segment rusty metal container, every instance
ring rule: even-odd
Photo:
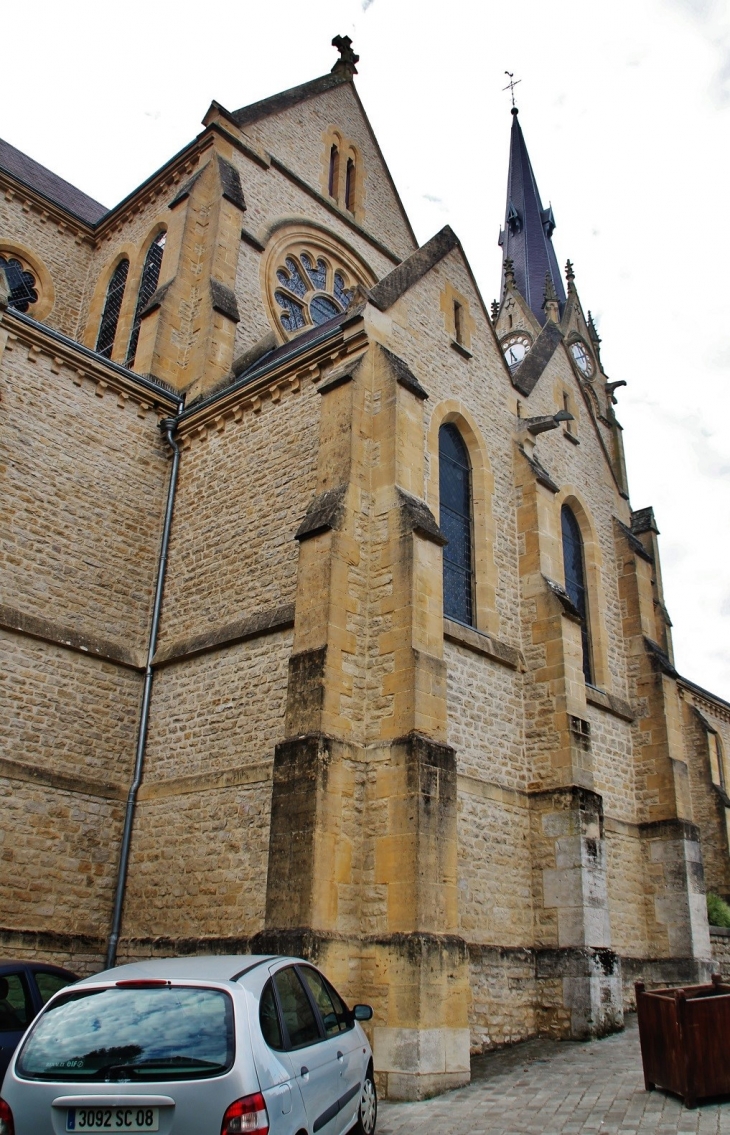
[[[724,984],[720,975],[713,975],[712,984],[687,987],[683,989],[658,989],[647,992],[643,983],[635,984],[640,1041],[646,1090],[662,1087],[682,1097],[687,1108],[696,1108],[698,1099],[730,1093],[730,984]]]

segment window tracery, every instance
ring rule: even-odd
[[[585,571],[585,559],[582,535],[576,518],[568,505],[563,505],[561,511],[561,522],[565,585],[569,598],[580,615],[583,664],[583,671],[586,682],[591,684],[593,680],[592,672],[588,610],[588,602]]]
[[[143,267],[133,325],[127,355],[126,364],[129,368],[134,364],[140,331],[142,312],[157,289],[166,239],[166,232],[162,231],[154,239],[148,250]]]
[[[280,309],[279,319],[284,330],[289,334],[323,323],[347,310],[351,302],[355,281],[347,269],[333,262],[333,258],[315,254],[312,250],[301,249],[288,253],[277,268],[275,273],[278,284],[274,292],[274,298]]]
[[[27,313],[30,307],[38,301],[38,294],[36,276],[23,263],[10,253],[0,252],[0,268],[5,271],[9,291],[8,306],[22,313]]]
[[[95,350],[109,359],[111,356],[124,295],[129,267],[129,260],[125,257],[117,265],[113,272],[108,285],[103,313],[100,324]]]

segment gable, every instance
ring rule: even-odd
[[[408,256],[418,245],[367,117],[352,83],[333,76],[326,77],[236,112],[233,116],[246,135],[304,180],[316,192],[333,201],[358,224],[402,259]],[[345,185],[348,158],[354,162],[354,208],[346,210]],[[339,158],[338,185],[333,195],[329,193],[330,157],[333,144],[337,146]]]

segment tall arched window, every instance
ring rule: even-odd
[[[100,324],[96,346],[96,351],[110,359],[111,356],[129,269],[129,261],[125,258],[118,263],[110,279],[107,290],[105,304]]]
[[[580,614],[583,662],[583,671],[586,682],[592,683],[592,671],[591,662],[587,595],[584,560],[583,540],[577,520],[569,507],[564,505],[561,511],[562,540],[566,590],[573,604]]]
[[[355,163],[352,158],[348,158],[346,168],[345,204],[347,211],[354,212],[355,206],[355,180],[356,176]]]
[[[126,361],[126,366],[131,367],[134,363],[139,336],[142,312],[154,294],[157,288],[166,238],[166,232],[160,232],[150,246],[146,257],[142,273],[134,319]]]
[[[466,447],[456,427],[447,423],[439,429],[439,465],[440,527],[448,542],[443,551],[443,571],[444,615],[467,625],[473,625],[473,572],[471,467]]]
[[[333,144],[330,151],[329,175],[328,180],[328,192],[330,197],[337,199],[339,186],[339,151],[337,145]]]

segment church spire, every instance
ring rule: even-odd
[[[546,312],[543,305],[547,278],[552,285],[561,315],[566,299],[564,288],[551,238],[556,225],[551,206],[543,208],[521,128],[519,124],[517,106],[511,109],[513,119],[512,123],[505,226],[500,232],[499,243],[503,250],[504,261],[510,258],[514,266],[515,285],[540,323],[545,324]]]

